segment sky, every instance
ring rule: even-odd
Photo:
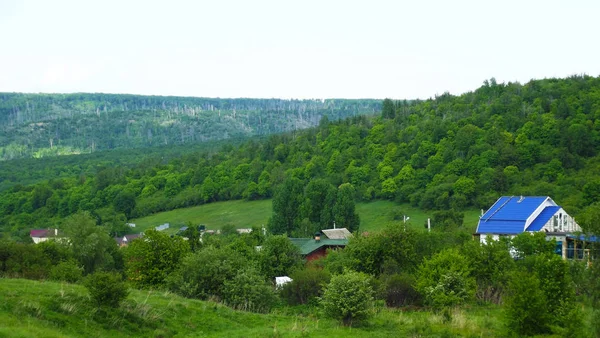
[[[600,75],[600,27],[598,20],[600,1],[505,0],[499,1],[413,1],[261,0],[243,1],[221,0],[208,1],[68,0],[0,0],[0,92],[64,93],[77,92],[93,92],[210,97],[291,98],[363,98],[424,99],[448,92],[456,95],[477,89],[486,79],[494,78],[499,82],[527,82],[532,79],[569,76],[576,74]]]

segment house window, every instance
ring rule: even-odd
[[[563,246],[562,241],[556,241],[555,253],[562,256],[562,250]]]

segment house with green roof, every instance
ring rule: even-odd
[[[321,233],[317,233],[313,238],[290,238],[291,242],[300,249],[301,255],[308,261],[315,260],[325,256],[327,253],[327,249],[336,249],[345,247],[348,243],[348,238],[340,238],[330,239],[325,236],[321,236]]]

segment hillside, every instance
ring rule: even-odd
[[[499,313],[499,308],[493,307],[456,310],[450,323],[444,323],[441,315],[436,315],[428,311],[408,312],[381,309],[370,323],[357,327],[345,327],[335,321],[291,311],[276,311],[272,314],[258,314],[236,311],[216,303],[186,299],[170,293],[133,290],[121,309],[105,311],[90,304],[85,289],[81,286],[72,284],[0,278],[0,292],[3,296],[3,301],[0,305],[0,337],[120,337],[125,336],[148,337],[325,337],[385,337],[434,335],[457,336],[494,336],[500,332],[500,323],[492,318]]]
[[[317,125],[323,117],[333,120],[378,112],[380,108],[380,102],[376,100],[336,100],[225,99],[215,98],[173,97],[109,94],[36,94],[0,93],[0,160],[86,153],[104,150],[137,148],[191,144],[213,140],[236,139],[252,136],[258,136],[308,128]]]
[[[158,213],[137,219],[130,220],[137,225],[132,231],[141,232],[165,223],[170,223],[172,228],[169,232],[175,233],[179,227],[188,223],[205,225],[209,229],[219,229],[226,225],[233,225],[237,228],[248,228],[265,226],[272,214],[272,200],[247,201],[237,200],[211,203],[202,205]],[[406,225],[410,228],[422,231],[427,218],[432,218],[432,211],[426,212],[410,206],[409,204],[399,205],[391,201],[379,200],[381,201],[361,202],[356,204],[356,210],[361,220],[361,231],[379,231],[391,224],[398,226],[403,226],[402,215],[406,214],[410,218]],[[480,214],[478,210],[469,210],[465,211],[464,226],[469,231],[474,232]]]
[[[575,76],[565,79],[533,80],[526,84],[513,83],[498,84],[493,79],[474,91],[458,96],[446,94],[426,101],[404,102],[383,101],[381,115],[374,117],[359,116],[336,122],[322,121],[318,127],[296,132],[273,135],[261,140],[252,140],[214,152],[195,152],[160,163],[145,162],[133,167],[100,167],[91,175],[52,180],[34,185],[14,187],[0,195],[1,231],[24,237],[28,228],[59,226],[65,216],[84,210],[92,212],[100,224],[118,224],[126,218],[139,218],[159,212],[220,201],[245,199],[256,200],[272,198],[286,182],[294,181],[299,194],[311,182],[319,179],[335,188],[347,182],[355,201],[389,200],[400,204],[407,203],[422,210],[448,210],[487,209],[500,195],[549,195],[576,218],[587,207],[600,200],[600,159],[598,150],[600,146],[600,77]],[[293,221],[300,224],[305,216],[298,214]]]

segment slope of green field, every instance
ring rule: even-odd
[[[261,227],[266,225],[272,211],[272,204],[271,200],[248,201],[238,200],[213,203],[192,207],[167,211],[130,221],[136,224],[135,232],[140,232],[165,223],[170,223],[172,232],[189,222],[193,224],[202,224],[206,225],[207,229],[220,229],[223,225],[232,224],[239,228],[249,228],[256,226]]]
[[[193,224],[204,224],[209,229],[220,229],[223,225],[232,224],[239,228],[250,228],[254,226],[261,227],[266,224],[272,213],[272,200],[248,201],[239,200],[235,201],[220,202],[163,212],[130,221],[136,224],[135,232],[140,232],[165,223],[171,223],[170,233],[174,232],[181,226],[189,222]],[[433,216],[431,211],[426,212],[408,205],[399,205],[390,201],[381,200],[365,203],[357,203],[356,208],[361,220],[360,231],[377,231],[389,224],[396,224],[402,227],[404,214],[408,217],[407,227],[417,229],[425,229],[426,219]],[[480,211],[468,210],[465,214],[464,224],[466,228],[474,231]]]
[[[345,327],[334,321],[323,318],[315,310],[310,316],[297,313],[282,313],[276,309],[273,314],[257,314],[235,311],[219,304],[182,298],[166,292],[133,291],[119,309],[109,310],[98,308],[90,303],[86,290],[81,285],[0,278],[0,294],[2,298],[0,305],[0,337],[123,337],[127,336],[146,337],[347,337],[422,337],[426,336],[447,337],[466,336],[481,337],[498,336],[501,331],[500,323],[496,318],[501,314],[498,307],[458,309],[453,311],[451,320],[445,321],[441,315],[425,311],[396,311],[382,308],[376,311],[374,318],[367,323],[354,327]]]

